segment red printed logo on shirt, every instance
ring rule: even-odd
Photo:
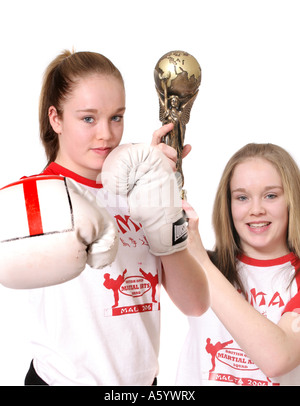
[[[210,372],[214,371],[216,367],[216,360],[220,361],[221,363],[225,364],[234,369],[239,370],[258,370],[258,368],[247,356],[241,349],[228,347],[228,345],[233,343],[233,340],[228,341],[223,343],[219,342],[212,344],[210,338],[207,338],[206,342],[207,344],[205,348],[207,352],[211,355],[212,368],[211,368]]]
[[[245,371],[245,375],[251,371],[255,371],[259,369],[240,348],[227,347],[234,342],[232,340],[223,343],[219,342],[215,344],[212,343],[210,338],[207,338],[205,350],[211,355],[212,368],[210,369],[208,379],[210,380],[245,386],[261,386],[278,385],[277,383],[273,383],[267,376],[265,379],[257,379],[247,376],[240,376],[240,374],[235,375],[234,370]],[[222,372],[221,364],[225,364],[231,368],[232,372],[228,374],[229,370]],[[217,361],[221,363],[220,365]]]
[[[119,214],[114,216],[118,227],[120,241],[123,247],[133,248],[137,248],[143,246],[149,247],[148,241],[147,241],[146,237],[141,230],[142,230],[142,226],[140,223],[138,224],[134,221],[127,215],[123,216]]]
[[[112,291],[114,300],[114,303],[111,308],[105,310],[105,316],[116,316],[151,311],[160,309],[160,306],[156,299],[156,288],[158,284],[158,274],[154,275],[144,272],[141,268],[139,269],[140,275],[126,277],[127,269],[124,270],[122,275],[120,275],[114,280],[108,272],[104,276],[104,287]],[[151,290],[152,303],[139,303],[128,306],[124,306],[120,305],[122,296],[119,295],[135,298],[144,296],[144,295]]]

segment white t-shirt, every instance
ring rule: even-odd
[[[236,385],[257,386],[280,385],[300,385],[300,366],[290,372],[277,378],[266,377],[248,357],[236,342],[212,310],[210,308],[205,314],[199,317],[189,317],[189,330],[180,358],[177,376],[177,385]],[[242,256],[238,262],[238,271],[246,293],[247,300],[255,309],[273,322],[277,324],[281,317],[283,312],[290,311],[300,312],[300,275],[296,276],[290,286],[290,282],[295,273],[295,267],[299,269],[299,259],[292,254],[273,260],[257,260]],[[253,330],[253,336],[260,332]]]
[[[110,195],[99,184],[81,177],[52,162],[43,174],[55,174],[73,178],[94,193],[115,220],[119,231],[119,247],[117,257],[111,265],[99,270],[93,269],[87,266],[80,276],[68,282],[54,286],[29,291],[34,317],[31,337],[34,367],[39,376],[50,385],[151,385],[158,372],[158,361],[160,326],[160,301],[159,290],[161,279],[161,260],[149,253],[149,247],[141,225],[130,219],[126,200]]]

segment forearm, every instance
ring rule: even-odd
[[[205,273],[199,264],[186,248],[185,250],[169,255],[161,257],[163,268],[163,284],[170,298],[183,313],[190,316],[199,316],[205,312],[208,308],[210,303],[210,298],[207,278]]]

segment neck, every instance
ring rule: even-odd
[[[77,165],[72,162],[68,162],[57,157],[55,161],[54,162],[59,165],[73,172],[81,177],[94,181],[99,181],[101,178],[101,170],[95,170],[87,168],[82,167]]]

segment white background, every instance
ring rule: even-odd
[[[0,152],[0,186],[41,171],[46,163],[38,132],[38,101],[43,71],[51,60],[64,49],[86,50],[99,52],[110,58],[123,73],[128,100],[123,142],[150,142],[153,131],[161,125],[158,119],[158,103],[153,80],[153,69],[159,58],[167,52],[177,49],[187,51],[197,58],[202,68],[202,82],[186,132],[186,142],[191,143],[194,149],[184,162],[184,171],[189,200],[200,216],[201,233],[206,248],[213,248],[214,237],[211,225],[211,211],[217,185],[226,162],[237,149],[249,142],[273,142],[285,147],[300,162],[299,140],[300,82],[300,19],[299,2],[295,0],[155,0],[148,1],[132,0],[103,1],[99,0],[50,0],[11,0],[0,4],[0,34],[1,54],[0,73],[1,87],[0,110],[1,125]],[[0,385],[22,385],[31,358],[27,342],[30,333],[27,328],[26,292],[0,288]],[[162,291],[162,328],[159,384],[166,385],[174,384],[178,356],[187,328],[187,321]]]

